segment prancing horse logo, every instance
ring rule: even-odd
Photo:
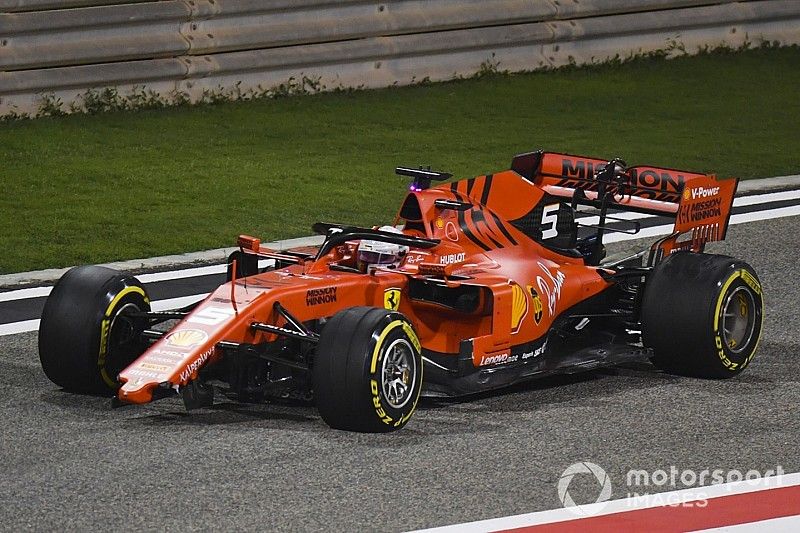
[[[389,288],[384,291],[384,307],[388,310],[397,311],[400,305],[401,289],[397,288]]]

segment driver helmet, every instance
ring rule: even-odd
[[[397,265],[409,249],[407,246],[392,243],[373,240],[363,240],[358,244],[357,259],[359,267],[364,272],[369,266],[378,265]],[[402,234],[402,231],[393,226],[386,225],[379,228],[379,231]]]

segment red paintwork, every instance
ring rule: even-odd
[[[330,270],[330,263],[351,261],[356,242],[334,248],[327,256],[221,285],[189,315],[120,374],[119,400],[139,404],[152,400],[154,388],[164,381],[179,389],[197,376],[197,369],[221,356],[215,345],[220,341],[255,343],[272,340],[274,336],[248,327],[254,321],[285,325],[272,306],[278,301],[302,322],[330,316],[345,308],[358,305],[384,307],[384,290],[395,288],[402,290],[399,311],[411,320],[425,350],[456,355],[462,339],[474,339],[473,363],[479,367],[482,357],[505,353],[511,347],[543,337],[559,313],[610,286],[597,272],[597,267],[585,266],[582,258],[565,257],[542,246],[508,223],[529,213],[547,192],[563,197],[575,190],[568,176],[561,176],[562,168],[576,168],[582,163],[596,166],[604,161],[559,154],[545,154],[536,175],[530,181],[511,170],[409,193],[420,204],[420,220],[400,220],[412,228],[404,231],[411,235],[440,239],[442,243],[428,250],[412,249],[397,269],[379,268],[367,275]],[[489,312],[464,315],[430,303],[411,301],[406,293],[409,278],[420,275],[421,264],[445,264],[449,275],[468,275],[470,280],[448,282],[452,287],[462,282],[486,287],[493,304],[484,306]],[[679,210],[680,190],[672,191],[673,185],[667,181],[664,189],[629,198],[626,202],[672,216]],[[473,209],[461,213],[436,207],[434,203],[438,198],[473,203]],[[717,186],[716,178],[683,172],[684,180]],[[722,236],[736,183],[723,189],[723,204],[727,203]],[[535,298],[529,287],[537,293],[543,309],[538,323],[535,319]],[[636,168],[660,172],[664,169]]]

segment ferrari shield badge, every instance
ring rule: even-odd
[[[388,310],[397,311],[399,307],[401,294],[401,290],[397,288],[389,288],[384,291],[384,308]]]

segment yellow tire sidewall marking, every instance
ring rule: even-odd
[[[130,294],[135,293],[140,294],[146,303],[150,303],[143,288],[136,286],[129,286],[122,289],[112,300],[105,311],[103,319],[101,323],[100,340],[100,346],[97,363],[100,368],[100,373],[102,378],[107,385],[112,388],[116,388],[117,384],[116,380],[111,378],[108,374],[105,367],[106,358],[108,347],[108,338],[112,317],[111,315],[114,309],[121,299]]]
[[[391,322],[388,326],[386,326],[379,336],[374,348],[371,363],[370,370],[371,374],[375,374],[377,367],[377,363],[380,350],[386,337],[391,332],[398,327],[402,327],[404,321],[400,320],[396,320]]]
[[[726,294],[728,289],[733,282],[741,276],[741,270],[737,270],[737,271],[733,273],[723,285],[720,292],[716,305],[714,317],[714,330],[716,334],[719,328],[719,319],[720,313],[724,298]]]
[[[739,269],[730,276],[722,286],[716,305],[714,317],[714,330],[715,340],[721,361],[726,367],[732,371],[736,370],[737,367],[742,369],[748,365],[752,359],[756,351],[763,332],[763,327],[759,328],[759,333],[757,338],[750,353],[741,364],[732,363],[727,358],[721,344],[723,344],[719,335],[719,320],[722,304],[729,287],[736,279],[740,278],[761,298],[761,316],[763,322],[764,310],[764,305],[763,292],[760,284],[752,274],[744,269]],[[726,360],[730,364],[725,364]]]
[[[421,344],[416,334],[410,324],[403,320],[394,320],[385,327],[379,336],[373,351],[370,368],[370,373],[374,376],[377,370],[377,364],[380,352],[386,337],[393,331],[399,327],[402,328],[414,346],[418,353],[421,353]],[[386,425],[392,424],[393,420],[385,411],[380,404],[380,393],[377,381],[370,379],[370,391],[372,395],[372,402],[375,409],[376,413]],[[391,425],[399,426],[405,423],[412,415],[416,407],[419,395],[417,395],[408,413],[404,415]],[[423,375],[423,367],[420,363],[418,379],[420,388]]]

